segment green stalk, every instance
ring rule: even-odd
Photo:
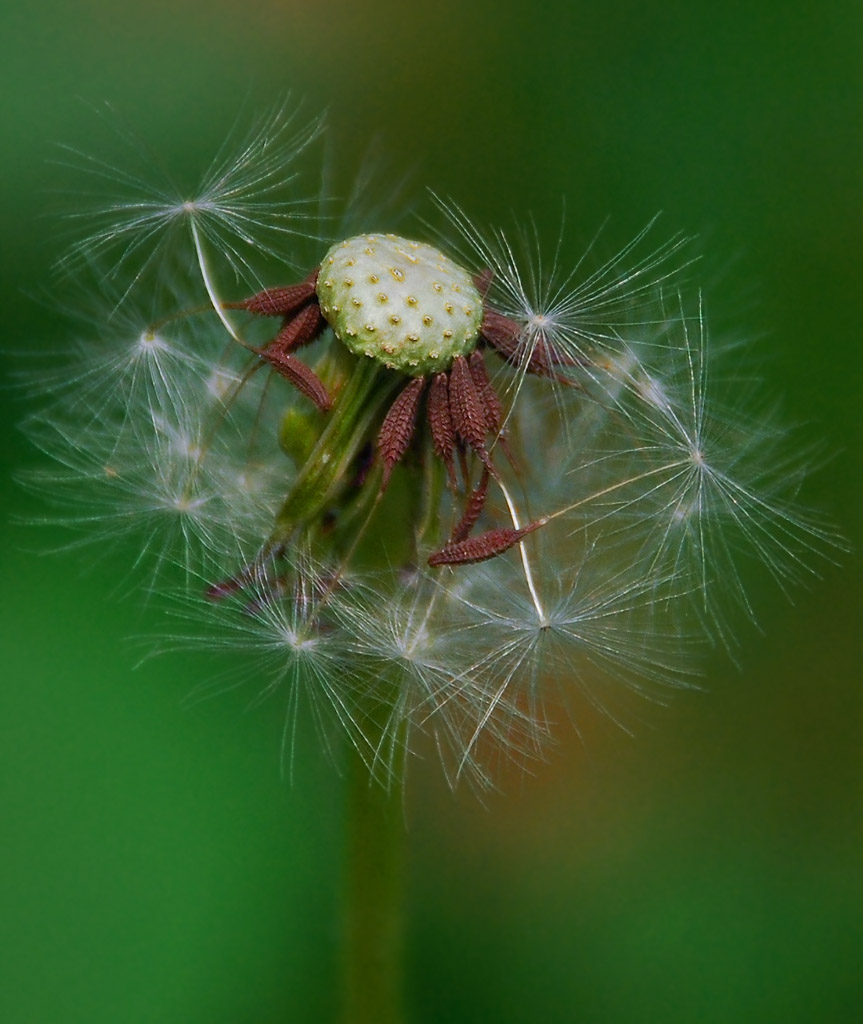
[[[364,444],[372,439],[372,431],[384,407],[399,383],[396,375],[386,373],[375,360],[359,359],[349,379],[336,398],[328,423],[294,484],[277,517],[273,541],[286,541],[298,526],[313,522],[331,499],[334,491]]]
[[[343,1019],[346,1024],[402,1024],[403,884],[403,852],[405,831],[398,783],[388,789],[373,779],[367,764],[353,750],[349,757],[346,803],[346,863],[344,900],[343,971]],[[272,540],[275,545],[285,543],[299,530],[314,530],[323,512],[337,500],[339,490],[364,445],[372,442],[387,407],[405,379],[388,371],[375,360],[359,358],[337,396],[327,424],[307,457],[278,515]],[[366,528],[382,500],[379,470],[371,475],[364,493],[344,509],[349,518],[358,518]],[[377,540],[384,554],[377,552],[377,559],[393,557],[393,544],[402,539],[400,530],[391,530],[364,539]],[[384,496],[402,506],[405,499],[395,486]],[[355,558],[357,539],[350,544],[346,558]],[[328,544],[337,551],[337,535],[330,535]],[[401,523],[405,514],[403,506],[393,517]],[[404,539],[411,544],[414,532],[407,528]],[[377,723],[382,736],[387,724]],[[417,501],[413,489],[407,498]]]
[[[347,788],[346,825],[346,853],[343,1018],[344,1024],[402,1024],[404,1018],[402,1000],[403,949],[403,891],[405,831],[399,784],[388,790],[370,778],[369,770],[357,754],[352,753]]]

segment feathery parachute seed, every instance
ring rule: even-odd
[[[147,156],[148,149],[108,109],[102,113],[108,132],[105,157],[92,155],[64,146],[70,173],[84,180],[70,189],[75,205],[71,216],[82,225],[82,239],[58,262],[61,269],[72,275],[97,265],[107,280],[123,282],[126,297],[155,288],[166,267],[193,258],[202,270],[204,249],[218,256],[218,265],[236,280],[257,281],[270,259],[283,266],[297,255],[298,244],[310,235],[311,200],[300,193],[299,158],[309,155],[324,126],[320,118],[299,124],[298,110],[281,104],[242,125],[218,151],[191,191],[179,190],[176,177]]]

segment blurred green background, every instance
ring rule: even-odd
[[[863,235],[863,4],[566,2],[300,3],[155,0],[123,10],[106,0],[47,1],[29,8],[6,3],[1,14],[3,109],[2,243],[3,349],[15,353],[58,344],[59,323],[35,300],[56,250],[56,224],[45,214],[52,142],[89,145],[95,121],[87,105],[109,99],[164,156],[195,166],[207,160],[240,107],[293,91],[314,111],[328,106],[333,134],[357,149],[378,132],[395,163],[488,222],[531,211],[554,228],[565,195],[573,246],[610,215],[609,238],[621,244],[661,208],[668,228],[701,233],[715,279],[711,307],[723,321],[757,333],[789,415],[837,453],[813,479],[808,498],[831,513],[861,549],[861,239]],[[744,629],[739,672],[718,655],[708,674],[709,693],[679,697],[669,710],[630,704],[634,739],[584,712],[581,741],[564,729],[560,747],[532,778],[508,778],[486,806],[446,790],[432,760],[414,765],[406,802],[409,854],[408,990],[414,1021],[804,1022],[857,1020],[863,1001],[861,596],[859,560],[851,555],[789,603],[771,591],[757,594],[764,633]],[[132,670],[138,650],[125,639],[152,630],[153,619],[111,596],[116,567],[36,554],[50,538],[9,524],[11,516],[35,510],[10,479],[32,457],[14,427],[24,408],[15,391],[3,391],[2,426],[2,840],[0,852],[0,1019],[11,1024],[265,1024],[331,1020],[335,1005],[341,783],[308,742],[301,746],[293,787],[279,776],[279,700],[246,713],[247,693],[183,707],[202,670],[195,662],[166,658]]]

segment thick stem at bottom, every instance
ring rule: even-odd
[[[390,791],[371,779],[367,767],[355,753],[349,766],[346,815],[346,850],[343,1019],[346,1024],[402,1024],[404,1018],[402,1001],[403,951],[403,897],[405,829],[401,801],[401,787],[395,784]]]

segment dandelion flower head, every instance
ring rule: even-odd
[[[296,730],[310,719],[336,759],[346,740],[384,785],[399,777],[411,752],[435,750],[451,784],[494,785],[496,765],[541,757],[565,707],[576,717],[581,699],[617,718],[618,695],[631,690],[657,698],[696,679],[700,644],[717,640],[730,647],[740,620],[755,617],[745,587],[749,562],[758,562],[785,588],[842,545],[832,527],[797,501],[807,461],[785,447],[785,431],[732,373],[738,351],[710,339],[703,295],[693,283],[693,245],[679,235],[659,244],[654,221],[613,255],[599,257],[603,236],[574,258],[562,236],[549,248],[538,230],[483,229],[460,206],[433,198],[434,213],[407,230],[352,208],[341,218],[302,192],[302,163],[314,166],[319,127],[279,108],[221,151],[192,195],[142,169],[72,153],[71,161],[92,183],[73,214],[82,236],[59,264],[77,299],[66,355],[37,379],[42,401],[25,426],[48,460],[28,480],[58,508],[50,524],[103,553],[115,539],[133,537],[138,555],[126,569],[126,586],[150,597],[181,589],[183,629],[167,628],[163,646],[207,644],[225,663],[203,689],[248,682],[284,699],[287,760]]]

